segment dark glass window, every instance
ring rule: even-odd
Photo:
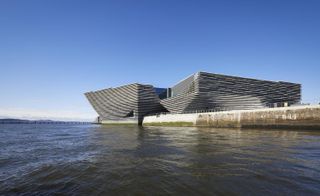
[[[154,88],[155,92],[159,97],[160,99],[164,99],[167,98],[167,89],[165,88]]]

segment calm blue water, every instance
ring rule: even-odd
[[[296,131],[220,129],[202,128],[175,128],[153,127],[144,128],[140,127],[85,125],[20,125],[0,125],[0,195],[50,195],[54,194],[73,195],[163,195],[171,194],[188,195],[320,195],[320,132]]]

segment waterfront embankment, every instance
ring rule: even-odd
[[[295,128],[318,129],[320,128],[320,105],[309,105],[307,106],[300,106],[276,108],[271,108],[251,110],[226,111],[218,112],[183,114],[163,114],[145,117],[143,121],[143,126],[201,126],[225,128],[254,128],[258,127],[273,128]]]

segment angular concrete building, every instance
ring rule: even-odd
[[[104,123],[115,124],[121,123],[140,124],[142,123],[143,117],[144,115],[167,111],[160,103],[160,98],[166,95],[166,89],[156,88],[150,85],[144,85],[135,83],[115,88],[110,88],[102,90],[91,92],[85,93],[87,98],[95,110],[99,114],[99,118],[98,122]]]
[[[243,110],[256,109],[270,107],[276,107],[287,106],[299,103],[301,99],[301,85],[287,82],[278,82],[245,78],[203,72],[199,72],[192,75],[172,87],[170,97],[161,101],[161,103],[169,112],[180,113],[199,110]]]
[[[99,121],[102,123],[128,123],[141,124],[144,116],[168,111],[172,113],[180,113],[205,110],[246,110],[273,107],[289,106],[293,104],[298,104],[301,99],[301,85],[287,82],[280,82],[261,80],[231,76],[203,72],[199,72],[192,75],[170,88],[155,88],[150,85],[136,84],[131,84],[115,88],[110,88],[93,92],[84,93],[93,107],[99,115]]]

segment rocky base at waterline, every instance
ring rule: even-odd
[[[203,126],[225,128],[254,128],[258,127],[273,128],[293,128],[320,129],[320,105],[315,105],[313,106],[301,106],[277,108],[273,108],[250,110],[227,111],[221,112],[196,113],[190,114],[165,114],[153,116],[148,116],[144,118],[143,123],[144,126]]]

